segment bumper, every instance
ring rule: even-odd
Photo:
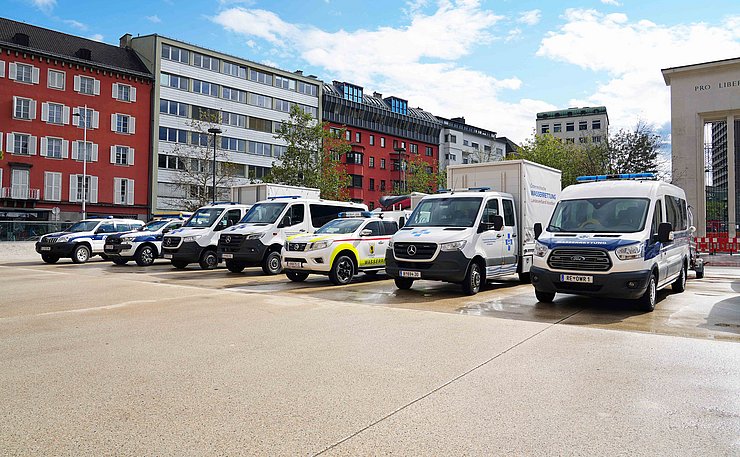
[[[71,257],[76,243],[65,242],[59,243],[45,243],[37,242],[35,245],[35,249],[37,253],[42,254],[47,254],[62,257]]]
[[[255,266],[261,264],[267,252],[268,247],[259,240],[243,240],[238,246],[222,244],[219,240],[218,249],[218,255],[219,261],[230,260],[241,263],[245,265]]]
[[[132,244],[116,244],[112,245],[104,245],[104,252],[107,256],[112,257],[124,257],[126,258],[133,257],[136,249]]]
[[[289,251],[283,251],[282,265],[284,270],[288,271],[307,272],[312,272],[322,274],[327,274],[331,269],[330,256],[324,255],[317,252],[312,253]]]
[[[395,259],[391,249],[386,250],[385,268],[387,275],[393,278],[401,278],[401,271],[408,272],[418,272],[419,276],[411,279],[423,279],[444,281],[448,282],[459,283],[464,280],[470,260],[459,251],[447,252],[441,251],[434,261],[424,262],[408,262]]]
[[[175,261],[181,261],[189,263],[195,263],[200,261],[200,258],[204,248],[195,242],[184,242],[176,249],[162,247],[162,256],[163,258]]]
[[[532,283],[537,291],[554,293],[552,292],[592,296],[597,296],[622,299],[636,299],[641,297],[645,292],[647,288],[650,270],[646,270],[600,274],[590,274],[586,272],[578,272],[574,274],[593,276],[593,283],[589,284],[565,282],[560,281],[561,273],[536,267],[532,267],[530,271]]]

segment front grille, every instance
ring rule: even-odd
[[[582,248],[560,248],[553,250],[547,262],[551,268],[555,269],[571,271],[598,271],[600,272],[607,271],[611,268],[612,264],[607,251],[602,249]]]
[[[163,247],[172,248],[179,246],[181,238],[178,236],[165,236],[162,243]]]
[[[108,236],[105,241],[105,244],[120,244],[121,242],[121,238],[118,236]]]
[[[244,235],[236,234],[221,234],[219,241],[219,245],[227,247],[239,247],[244,239]]]
[[[434,256],[437,250],[437,243],[408,243],[394,242],[394,251],[395,257],[399,259],[422,260],[429,260]]]
[[[48,237],[43,240],[46,243],[56,243],[58,239],[58,237]]]
[[[297,243],[289,242],[288,245],[288,251],[305,251],[307,244],[308,243]]]

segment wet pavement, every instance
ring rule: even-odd
[[[64,261],[48,266],[29,256],[0,263],[0,361],[0,454],[140,455],[223,454],[279,455],[356,454],[472,455],[621,454],[739,455],[740,443],[740,269],[708,266],[704,280],[690,279],[684,294],[661,291],[655,313],[638,312],[629,302],[558,295],[554,304],[537,303],[531,287],[512,279],[491,284],[475,297],[463,296],[458,285],[419,281],[408,291],[397,290],[391,279],[359,276],[348,286],[333,286],[326,277],[312,276],[304,283],[292,283],[283,276],[266,277],[256,268],[237,275],[222,269],[203,271],[194,266],[180,272],[161,260],[149,268],[98,261],[79,266]]]

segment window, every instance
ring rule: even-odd
[[[96,176],[86,175],[83,182],[83,175],[79,174],[80,175],[70,175],[70,202],[82,202],[84,197],[86,202],[97,203],[97,191],[98,179]]]
[[[425,149],[425,155],[429,157],[432,157],[433,155],[433,148],[429,146],[426,146]]]
[[[184,117],[188,116],[188,105],[184,103],[176,102],[163,99],[160,102],[160,113],[167,114]]]
[[[456,143],[456,135],[454,135],[450,134],[450,142],[452,143]]]
[[[385,148],[386,144],[385,137],[381,137],[380,140],[380,146],[381,148]]]
[[[279,158],[283,156],[287,151],[287,146],[279,145],[274,145],[272,146],[273,152],[273,156]]]
[[[222,87],[222,93],[221,97],[224,99],[229,100],[240,103],[246,103],[246,92],[234,88],[228,87]]]
[[[15,81],[19,82],[28,83],[34,83],[34,71],[38,73],[38,69],[31,65],[19,63],[15,63]],[[11,70],[11,79],[12,77],[12,68]],[[37,84],[38,80],[35,81]]]
[[[579,143],[583,144],[587,143],[587,138],[585,137],[579,137]]]
[[[34,100],[14,96],[13,98],[14,104],[13,118],[17,119],[30,120],[35,119],[35,106],[36,104]]]
[[[270,97],[250,92],[248,96],[248,104],[265,108],[272,108],[272,98]]]
[[[358,103],[362,103],[363,99],[363,91],[362,87],[356,86],[349,84],[344,83],[342,86],[343,97],[344,99]]]
[[[98,118],[98,113],[93,110],[94,109],[88,108],[87,110],[83,107],[78,107],[73,109],[73,116],[76,127],[83,128],[92,129],[97,128],[98,124],[96,121]]]
[[[362,175],[349,174],[350,180],[350,186],[348,187],[355,188],[362,188]]]
[[[290,112],[291,108],[291,102],[279,99],[274,99],[273,106],[274,109],[278,111],[285,112]]]
[[[233,138],[225,137],[221,137],[221,145],[222,149],[236,152],[240,152],[242,153],[246,152],[246,145],[247,141],[242,139]]]
[[[129,85],[118,83],[113,83],[113,98],[114,98],[120,101],[132,102],[136,102],[136,88]]]
[[[671,223],[674,231],[687,230],[687,216],[686,201],[681,198],[667,195],[665,198],[666,214],[667,218],[666,222]]]
[[[158,157],[158,167],[161,168],[170,169],[183,170],[186,168],[185,159],[176,156],[161,154]]]
[[[592,139],[593,142],[596,143],[600,143],[601,141],[601,136],[593,136]]]
[[[44,199],[52,201],[61,201],[61,187],[62,173],[58,172],[44,172]]]
[[[363,161],[363,154],[358,152],[350,152],[346,154],[346,163],[349,164],[362,165]]]
[[[369,145],[373,146],[375,143],[375,139],[373,134],[369,135]]]
[[[370,156],[368,159],[368,166],[373,169],[375,164],[374,157]]]
[[[409,152],[414,154],[418,154],[418,145],[416,144],[410,143],[409,146]]]
[[[287,225],[292,226],[303,222],[305,217],[305,205],[301,203],[299,204],[295,204],[290,207],[286,214],[290,219]]]
[[[566,143],[569,144],[574,144],[574,138],[566,138]]]
[[[360,143],[361,141],[361,132],[355,132],[355,141],[356,143]]]
[[[380,169],[386,169],[386,160],[385,158],[381,158],[380,161]]]
[[[229,125],[242,128],[246,128],[246,116],[234,113],[226,112],[221,112],[221,124]]]
[[[276,75],[274,79],[276,87],[282,88],[287,90],[291,90],[296,91],[296,81],[292,79]]]
[[[481,222],[488,224],[493,224],[493,217],[499,214],[499,210],[498,199],[492,199],[487,201],[484,209]]]
[[[172,128],[164,127],[159,127],[159,140],[179,143],[186,144],[187,142],[187,132],[184,130]]]
[[[553,126],[553,132],[558,133],[562,131],[562,124],[560,123],[555,123]]]
[[[263,72],[250,68],[249,71],[249,80],[261,83],[263,84],[272,85],[272,75],[268,73]]]
[[[349,142],[350,140],[351,142],[351,131],[349,130],[345,130],[345,140]]]
[[[380,183],[380,191],[385,191],[386,189],[386,182],[385,180],[381,180]]]
[[[504,221],[505,226],[511,226],[511,227],[515,226],[515,217],[514,206],[512,200],[505,199],[501,202],[503,203]]]
[[[72,148],[72,159],[80,161],[95,162],[97,161],[98,145],[93,143],[90,140],[86,143],[82,141],[74,141]]]
[[[65,72],[48,69],[47,84],[48,88],[56,89],[65,90]]]
[[[261,179],[265,177],[269,173],[270,169],[270,168],[266,167],[254,166],[249,165],[249,177],[253,179]]]
[[[184,77],[165,73],[162,73],[160,79],[160,84],[163,86],[187,91],[189,88],[189,78]]]
[[[114,178],[114,204],[130,205],[134,205],[134,180],[123,178]]]
[[[550,132],[549,128],[549,124],[543,124],[541,127],[541,132],[542,134],[546,134]]]
[[[219,71],[220,63],[219,59],[211,57],[196,53],[193,53],[193,64],[194,66],[218,72]]]
[[[250,116],[248,120],[248,128],[254,130],[270,133],[272,133],[272,121],[271,121]]]
[[[249,141],[249,153],[257,155],[266,156],[268,157],[272,155],[272,145],[270,144],[252,141]]]
[[[135,118],[131,116],[123,114],[112,114],[112,130],[118,133],[131,134],[135,133]]]
[[[221,114],[219,110],[193,105],[191,111],[191,115],[193,119],[216,123],[220,121],[221,117]]]
[[[11,170],[11,198],[18,199],[29,199],[29,182],[30,170],[26,169],[18,169],[16,168]]]
[[[574,122],[567,122],[566,125],[566,132],[574,131]]]
[[[198,93],[211,96],[218,97],[219,93],[219,85],[212,83],[204,81],[198,80],[193,79],[192,90],[194,93]]]
[[[369,190],[373,191],[374,189],[375,191],[375,180],[373,178],[369,178]]]
[[[579,131],[587,130],[588,126],[588,122],[586,121],[579,121]]]
[[[56,138],[48,137],[46,138],[42,138],[41,155],[45,155],[46,157],[59,159],[63,158],[62,152],[64,143],[62,138]]]
[[[379,236],[382,234],[381,223],[377,221],[372,221],[374,222],[369,222],[364,228],[363,230],[369,230],[371,231],[370,236]]]
[[[346,212],[357,211],[357,207],[349,206],[341,206],[321,204],[310,204],[311,223],[314,228],[319,228],[331,221],[337,218],[337,215],[342,212]]]
[[[314,118],[318,118],[318,108],[316,107],[306,105],[302,104],[298,104],[301,109],[304,113],[309,114]]]
[[[204,147],[208,147],[211,136],[207,133],[203,133],[191,132],[190,134],[191,138],[190,143],[192,145],[200,146]]]
[[[121,146],[115,145],[111,147],[111,163],[118,165],[133,165],[134,161],[134,149],[130,148],[126,146]]]
[[[330,127],[329,131],[333,138],[340,138],[341,136],[341,130],[337,128],[332,128]]]
[[[298,80],[297,87],[297,91],[300,93],[312,96],[317,96],[318,92],[318,87],[315,85],[306,83],[299,81]]]
[[[68,118],[69,114],[67,110],[67,117],[64,116],[64,105],[55,103],[47,103],[42,105],[42,120],[44,120],[44,113],[46,118],[46,122],[53,124],[61,125],[65,123],[65,118]]]
[[[19,134],[15,133],[17,134],[13,134],[13,153],[21,155],[30,155],[31,153],[30,142],[31,144],[31,136],[27,134]]]
[[[651,228],[651,233],[653,237],[657,236],[658,232],[658,228],[661,222],[663,221],[662,216],[662,207],[661,202],[659,199],[655,204],[653,218]]]
[[[246,79],[246,67],[235,64],[230,62],[224,61],[223,64],[223,73],[225,74],[244,79]]]
[[[78,92],[82,94],[92,95],[96,95],[95,87],[96,85],[96,81],[94,78],[83,76],[78,76],[76,77],[79,82],[79,88]]]
[[[595,130],[601,129],[601,120],[593,120],[592,123],[592,129]]]
[[[189,51],[173,46],[162,44],[162,58],[179,62],[187,64],[189,63]]]
[[[408,105],[406,100],[401,99],[394,97],[390,97],[391,111],[397,113],[405,115],[408,114]]]

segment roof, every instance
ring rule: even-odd
[[[0,17],[0,47],[16,49],[76,62],[77,63],[96,66],[108,69],[121,71],[151,78],[152,76],[133,50],[120,47],[16,21]],[[14,41],[15,34],[23,34],[29,36],[27,45]],[[78,56],[80,48],[90,50],[90,59],[85,59]]]
[[[596,107],[575,107],[562,110],[549,111],[545,112],[540,112],[536,114],[537,119],[563,118],[566,117],[575,117],[599,114],[606,114],[607,110],[605,106],[598,106]]]
[[[584,198],[618,198],[623,197],[646,198],[654,197],[657,193],[659,189],[665,189],[669,194],[678,195],[684,194],[682,190],[675,186],[659,180],[607,180],[603,181],[580,183],[569,186],[564,189],[559,198],[563,200]]]
[[[666,68],[661,70],[666,85],[670,86],[670,82],[671,76],[675,73],[690,71],[701,70],[728,65],[740,64],[740,56],[735,58],[725,59],[694,64]]]
[[[383,109],[392,112],[391,107],[386,100],[386,99],[372,95],[368,95],[363,92],[363,104],[374,107]],[[438,125],[440,122],[437,117],[421,108],[415,108],[407,107],[407,114],[409,116],[431,122]],[[343,95],[334,84],[325,83],[324,86],[324,95],[332,95],[343,99]],[[389,99],[394,97],[386,97]]]

